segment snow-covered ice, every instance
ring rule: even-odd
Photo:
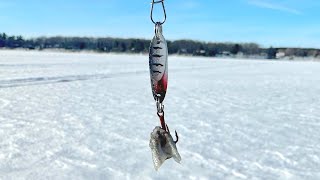
[[[159,123],[150,87],[148,60],[147,55],[116,55],[85,53],[32,52],[14,51],[0,51],[0,179],[320,179],[320,63],[312,62],[303,62],[239,60],[226,60],[210,58],[169,57],[169,86],[165,102],[166,120],[172,132],[177,129],[180,139],[177,145],[182,158],[181,165],[171,159],[165,162],[157,173],[154,169],[149,144],[150,133]]]

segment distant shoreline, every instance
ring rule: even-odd
[[[32,50],[45,51],[76,52],[85,52],[125,54],[148,54],[150,42],[150,40],[129,38],[127,39],[105,37],[107,38],[76,37],[64,37],[60,36],[52,37],[41,37],[29,39],[25,39],[21,36],[9,36],[5,33],[0,33],[0,49],[15,49]],[[313,60],[320,61],[320,49],[308,48],[297,48],[275,47],[263,48],[254,43],[231,43],[209,42],[204,42],[189,40],[178,40],[174,41],[167,41],[168,47],[168,53],[171,55],[193,56],[206,57],[230,58],[239,59],[261,59],[308,60],[312,59]]]

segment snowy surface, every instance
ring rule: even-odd
[[[320,63],[312,62],[287,62],[243,60],[226,60],[205,58],[169,57],[169,86],[165,102],[166,120],[172,132],[175,128],[180,136],[178,148],[182,157],[181,165],[171,160],[166,161],[157,173],[154,169],[148,143],[151,131],[159,123],[150,87],[147,55],[115,55],[80,53],[30,52],[12,51],[0,51],[0,179],[225,179],[320,179]]]

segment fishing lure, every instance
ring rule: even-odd
[[[149,65],[150,69],[151,85],[152,91],[155,101],[159,101],[161,103],[163,102],[166,93],[168,80],[168,50],[166,41],[163,35],[162,34],[162,26],[160,23],[156,23],[155,28],[155,35],[151,42],[149,53]]]
[[[166,13],[164,4],[164,0],[157,0],[159,1],[152,0],[151,16],[151,20],[155,25],[155,34],[151,42],[149,52],[149,64],[151,84],[152,93],[157,106],[157,114],[160,120],[161,127],[158,126],[152,131],[149,146],[151,150],[155,169],[158,170],[165,160],[172,158],[177,162],[180,163],[181,157],[177,149],[176,145],[179,139],[176,130],[175,132],[176,140],[174,141],[171,135],[168,127],[165,122],[164,115],[164,108],[163,103],[167,91],[168,77],[168,49],[166,41],[162,33],[162,26],[166,20]],[[161,22],[155,22],[153,18],[153,13],[154,5],[161,2],[164,15],[164,20]]]

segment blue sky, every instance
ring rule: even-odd
[[[311,47],[320,48],[320,0],[165,0],[168,18],[164,28],[164,34],[166,38],[171,40],[182,39],[190,39],[210,42],[255,42],[265,47],[271,46],[305,47]],[[102,37],[104,36],[119,37],[133,37],[149,39],[153,36],[153,25],[150,20],[149,16],[150,6],[150,0],[45,0],[0,0],[0,32],[17,35],[23,35],[27,37],[62,35]]]

